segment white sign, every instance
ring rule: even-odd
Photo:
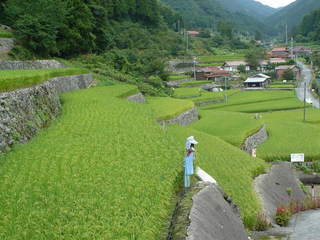
[[[304,162],[304,153],[300,153],[298,154],[291,154],[291,162],[295,163],[296,161],[296,163],[299,162]]]

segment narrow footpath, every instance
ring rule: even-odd
[[[299,100],[304,101],[304,84],[306,83],[307,86],[306,97],[308,103],[312,103],[313,106],[317,108],[320,108],[320,103],[318,98],[314,97],[311,91],[311,85],[313,74],[313,72],[311,68],[300,61],[297,61],[297,63],[301,70],[301,81],[298,82],[298,86],[296,89],[296,93]]]

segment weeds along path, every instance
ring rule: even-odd
[[[116,97],[131,91],[134,87],[123,85],[118,86],[104,87],[78,91],[63,95],[63,113],[59,120],[29,143],[15,147],[13,151],[0,157],[0,206],[1,210],[0,221],[0,239],[69,239],[160,239],[165,233],[173,206],[172,201],[175,188],[178,184],[179,175],[182,170],[180,147],[174,138],[166,134],[154,119],[153,111],[146,106],[128,102]]]

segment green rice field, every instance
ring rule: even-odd
[[[200,88],[177,88],[174,90],[174,94],[173,97],[178,98],[188,98],[197,97],[201,95],[201,93],[202,89]]]
[[[63,114],[53,125],[26,144],[17,146],[10,153],[0,156],[0,206],[1,210],[0,221],[0,240],[13,239],[17,240],[28,239],[36,240],[49,239],[147,239],[154,240],[163,239],[171,216],[175,189],[180,183],[182,167],[182,151],[175,138],[166,134],[156,121],[152,110],[146,106],[128,102],[116,97],[134,89],[130,86],[118,85],[109,87],[101,87],[69,93],[62,96],[63,104]]]
[[[177,80],[185,79],[192,78],[188,75],[170,75],[169,78],[170,81]]]
[[[245,59],[245,55],[240,53],[236,53],[238,54],[219,55],[200,56],[199,55],[198,60],[202,63],[222,63],[226,61],[230,61],[243,60]]]
[[[75,75],[88,73],[88,71],[84,69],[74,68],[62,68],[60,69],[50,69],[28,70],[6,70],[0,71],[0,92],[10,91],[16,89],[30,87],[41,83],[51,78],[70,75]]]
[[[270,85],[266,87],[268,88],[295,88],[295,85],[293,84],[270,84]]]
[[[212,81],[207,81],[205,80],[201,81],[197,80],[199,81],[192,81],[184,82],[180,83],[180,86],[196,85],[200,85],[205,84],[212,83]]]
[[[184,112],[193,108],[194,107],[194,103],[193,102],[188,100],[176,99],[168,97],[148,97],[147,100],[148,105],[154,110],[156,118],[159,120],[168,120],[173,118]]]
[[[262,126],[263,122],[254,118],[254,115],[235,112],[228,112],[207,110],[207,111],[204,110],[200,112],[201,119],[196,122],[191,124],[190,127],[203,132],[219,137],[229,143],[238,147],[240,147],[243,143],[246,138],[259,130]]]

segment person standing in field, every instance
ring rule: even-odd
[[[195,145],[199,143],[195,140],[194,136],[191,136],[187,138],[186,145],[186,155],[184,161],[184,186],[185,188],[189,188],[190,186],[190,176],[194,174],[194,171],[193,162],[195,159]]]

